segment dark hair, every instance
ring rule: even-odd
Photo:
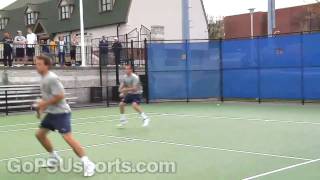
[[[42,54],[40,55],[35,57],[36,60],[42,60],[43,61],[45,65],[49,67],[50,70],[51,66],[51,58],[49,56]]]

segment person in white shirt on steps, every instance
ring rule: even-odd
[[[28,28],[27,31],[28,31],[27,38],[27,44],[26,53],[28,60],[29,61],[33,61],[35,53],[35,47],[38,42],[37,41],[37,35],[33,33],[31,28]],[[36,63],[34,62],[33,62],[34,64]]]

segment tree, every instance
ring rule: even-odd
[[[223,18],[219,17],[221,18],[213,17],[215,16],[211,16],[207,18],[209,19],[208,26],[209,38],[212,39],[217,39],[224,38],[224,23]]]

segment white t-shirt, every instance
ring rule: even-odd
[[[59,52],[64,52],[65,48],[65,42],[63,41],[59,41]]]
[[[17,48],[24,48],[25,47],[24,44],[26,40],[24,36],[16,36],[14,40],[14,44],[15,44]]]
[[[35,47],[33,46],[36,45],[37,43],[37,38],[36,34],[32,33],[31,33],[27,35],[27,43],[29,48]]]

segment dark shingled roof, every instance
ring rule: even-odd
[[[39,15],[38,20],[45,29],[49,34],[63,32],[68,32],[80,29],[79,0],[75,0],[75,4],[73,12],[70,19],[66,20],[59,20],[58,2],[60,1],[54,0],[28,0],[34,5],[35,3],[38,11],[39,9]],[[99,0],[83,0],[84,6],[84,20],[85,28],[92,28],[115,24],[126,23],[131,3],[132,0],[116,0],[114,6],[113,10],[108,12],[99,12]],[[0,13],[5,13],[9,18],[8,24],[4,30],[0,32],[10,32],[14,34],[17,30],[21,30],[26,34],[25,15],[24,13],[27,6],[26,0],[19,0],[3,9],[4,11]]]

